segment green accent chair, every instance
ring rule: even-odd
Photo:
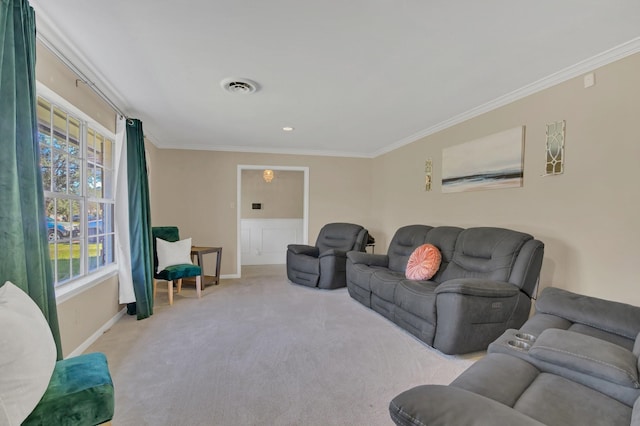
[[[178,228],[174,226],[164,226],[160,227],[152,227],[153,247],[154,260],[153,271],[154,275],[153,282],[153,296],[155,300],[157,285],[157,280],[162,280],[167,281],[168,285],[169,304],[173,305],[173,288],[175,283],[177,289],[177,293],[181,292],[183,278],[195,277],[197,297],[201,297],[202,282],[201,281],[202,270],[200,266],[192,264],[184,264],[169,266],[161,271],[157,271],[158,261],[156,245],[156,238],[171,242],[175,242],[180,240]]]
[[[48,387],[39,403],[22,424],[22,426],[43,426],[47,425],[66,426],[92,426],[110,422],[114,414],[114,389],[106,358],[103,353],[89,353],[66,359],[57,361]]]

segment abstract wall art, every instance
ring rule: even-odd
[[[446,193],[521,187],[523,183],[523,165],[524,125],[508,130],[443,149],[442,170],[442,191]]]

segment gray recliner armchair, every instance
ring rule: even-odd
[[[331,223],[324,226],[319,233],[315,246],[295,244],[288,245],[287,254],[287,276],[290,281],[297,284],[325,289],[334,289],[346,286],[345,272],[346,268],[346,253],[350,251],[365,251],[368,235],[368,231],[360,225],[347,223]]]

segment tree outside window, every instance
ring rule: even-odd
[[[50,252],[56,285],[84,276],[114,262],[114,201],[113,197],[114,177],[114,137],[95,129],[92,124],[73,115],[43,97],[38,97],[38,137],[40,152],[40,162],[44,191]]]

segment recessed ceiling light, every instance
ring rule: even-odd
[[[290,132],[294,130],[294,127],[286,126],[281,129],[286,132]]]

